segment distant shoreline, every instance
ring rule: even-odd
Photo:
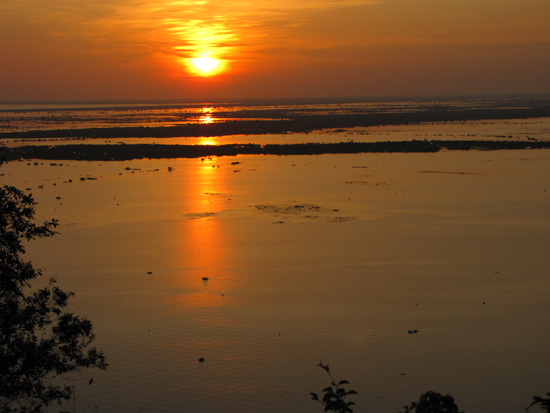
[[[251,111],[244,113],[231,112],[229,116],[217,112],[216,116],[221,116],[222,121],[206,124],[190,123],[173,126],[152,127],[134,126],[37,130],[21,132],[0,132],[0,140],[5,139],[96,138],[114,139],[119,138],[162,138],[185,137],[212,137],[217,136],[304,133],[321,130],[389,125],[400,125],[433,122],[454,122],[488,120],[522,119],[550,117],[550,104],[542,104],[534,107],[482,108],[461,109],[438,107],[427,110],[417,110],[409,112],[382,112],[339,114],[319,114],[314,112],[303,114],[283,110],[271,111]],[[262,117],[269,117],[269,119],[257,119]]]
[[[206,145],[171,145],[149,144],[64,145],[50,146],[25,146],[10,148],[0,148],[0,161],[9,161],[34,159],[51,160],[106,161],[120,161],[140,159],[155,159],[198,158],[212,156],[265,155],[309,155],[375,153],[433,153],[442,150],[487,150],[550,149],[550,141],[469,141],[413,140],[394,142],[351,142],[329,143],[277,144],[260,145],[254,144]]]

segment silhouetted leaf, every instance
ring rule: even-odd
[[[349,384],[348,380],[342,380],[338,382],[333,377],[326,366],[319,362],[318,366],[324,369],[327,373],[331,381],[332,386],[327,387],[323,389],[324,395],[322,400],[314,399],[325,405],[325,411],[330,411],[338,413],[354,413],[350,406],[356,404],[352,402],[346,403],[345,399],[348,394],[358,394],[351,389],[348,393],[345,388],[339,387],[342,385]]]

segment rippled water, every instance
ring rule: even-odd
[[[146,412],[320,412],[308,393],[319,392],[330,383],[316,363],[328,363],[336,377],[349,380],[357,395],[358,411],[396,412],[428,389],[452,394],[463,411],[474,412],[522,411],[534,395],[547,393],[550,308],[549,295],[550,241],[550,154],[543,150],[304,156],[253,156],[120,162],[12,162],[0,168],[2,183],[29,189],[38,201],[39,218],[55,217],[61,220],[60,235],[28,245],[31,261],[56,277],[61,286],[77,293],[71,308],[94,321],[98,347],[106,352],[110,366],[106,372],[86,371],[77,379],[76,408],[81,411]]]

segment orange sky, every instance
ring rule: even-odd
[[[195,100],[274,97],[365,97],[476,94],[550,93],[550,0],[311,0],[300,2],[293,0],[156,1],[138,0],[0,0],[0,101],[57,100],[180,99]],[[205,56],[219,60],[215,76],[205,77],[193,72],[190,59]]]

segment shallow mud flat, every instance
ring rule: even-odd
[[[98,406],[98,411],[178,412],[183,411],[233,412],[252,411],[318,412],[323,409],[308,396],[330,384],[317,362],[329,364],[336,378],[350,381],[358,411],[396,412],[428,389],[453,395],[461,410],[469,412],[523,411],[533,397],[550,391],[547,380],[550,340],[550,275],[550,152],[543,150],[512,151],[442,151],[431,154],[370,154],[303,156],[249,156],[117,162],[9,162],[0,169],[2,183],[29,189],[38,203],[38,219],[57,217],[61,223],[59,236],[29,244],[28,253],[34,264],[55,276],[61,286],[76,293],[71,308],[94,321],[98,347],[105,351],[110,366],[106,372],[84,372],[78,378],[75,406]]]

